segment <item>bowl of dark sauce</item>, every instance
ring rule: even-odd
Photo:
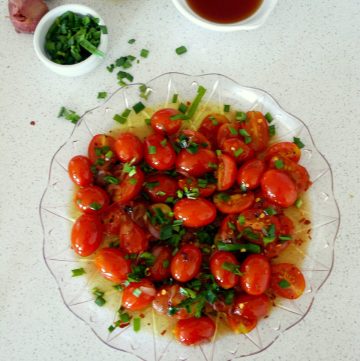
[[[174,5],[183,15],[196,24],[205,28],[213,30],[224,31],[249,30],[258,28],[263,24],[277,4],[277,0],[173,0]]]

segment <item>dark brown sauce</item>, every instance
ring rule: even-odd
[[[218,23],[232,23],[240,21],[245,19],[249,17],[255,13],[262,4],[263,0],[187,0],[188,5],[190,6],[192,10],[202,17],[210,21]]]

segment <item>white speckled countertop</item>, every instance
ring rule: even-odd
[[[96,9],[108,24],[110,35],[110,49],[107,62],[130,52],[129,38],[136,38],[137,42],[131,49],[150,48],[150,57],[131,70],[137,81],[146,81],[166,71],[177,71],[195,74],[217,72],[227,75],[243,84],[265,89],[277,99],[283,107],[306,122],[320,151],[327,157],[334,171],[336,197],[340,207],[342,222],[335,249],[335,264],[332,274],[317,296],[315,303],[305,320],[284,334],[267,351],[246,360],[273,361],[277,360],[360,361],[360,291],[359,287],[360,265],[359,219],[360,211],[360,134],[359,130],[360,118],[360,7],[359,0],[281,1],[267,23],[260,30],[225,34],[212,32],[197,27],[178,14],[170,1],[160,0],[145,1],[121,0],[94,1],[78,1]],[[0,30],[0,183],[0,347],[2,360],[18,361],[53,360],[57,361],[131,360],[135,358],[113,350],[99,341],[88,327],[68,311],[61,300],[55,282],[44,263],[42,255],[42,233],[38,212],[39,201],[47,182],[48,170],[52,155],[70,134],[73,125],[56,117],[60,106],[64,105],[81,113],[97,104],[97,92],[116,90],[116,80],[101,66],[92,74],[75,80],[62,78],[48,71],[35,56],[32,46],[32,35],[16,34],[7,18],[7,1],[2,1],[0,12],[2,23]],[[185,44],[190,52],[180,57],[175,55],[174,48]],[[53,7],[70,1],[53,0],[48,3]]]

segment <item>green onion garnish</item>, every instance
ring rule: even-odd
[[[301,208],[301,207],[303,203],[302,199],[298,198],[295,203],[295,205],[297,208]]]
[[[174,94],[172,98],[172,103],[177,103],[178,99],[178,94]]]
[[[176,54],[181,55],[187,52],[187,48],[185,46],[181,46],[175,49]]]
[[[148,153],[151,154],[151,155],[156,154],[157,150],[156,146],[149,146],[148,149]]]
[[[236,252],[238,251],[243,252],[255,253],[259,253],[261,252],[261,248],[259,245],[251,243],[245,244],[227,244],[222,242],[218,242],[217,246],[219,250],[223,251]]]
[[[74,124],[76,124],[80,118],[80,117],[75,111],[68,109],[64,108],[66,107],[61,107],[60,112],[59,110],[58,118],[63,117],[67,120],[68,120]]]
[[[104,92],[99,92],[97,98],[100,99],[105,99],[107,96],[107,92],[103,91]]]
[[[243,122],[244,121],[247,119],[246,113],[244,112],[239,111],[237,112],[236,113],[236,117],[235,117],[237,121]]]
[[[134,44],[136,40],[135,39],[131,39],[129,40],[128,41],[129,44]]]
[[[133,107],[132,107],[136,114],[137,114],[143,110],[145,109],[145,105],[141,102],[136,103]]]
[[[271,123],[273,121],[273,117],[268,111],[265,115],[265,117],[268,122],[269,123]]]
[[[279,281],[278,284],[281,288],[289,288],[291,285],[287,280],[283,279]]]
[[[119,182],[119,179],[113,176],[107,175],[109,176],[105,176],[104,179],[104,181],[110,184],[119,184],[120,180]]]
[[[270,137],[274,136],[276,133],[276,129],[274,124],[272,125],[270,125],[269,128],[269,133]]]
[[[151,119],[149,118],[147,118],[144,120],[146,125],[150,126],[151,124]]]
[[[147,58],[149,54],[149,50],[145,49],[142,49],[140,53],[140,56],[144,58]]]
[[[241,155],[244,151],[242,148],[238,148],[238,149],[234,151],[234,156],[237,157]]]
[[[198,88],[196,97],[195,98],[191,104],[187,114],[189,118],[192,118],[196,111],[200,103],[206,92],[206,89],[202,86],[200,85]]]
[[[142,293],[142,292],[139,288],[135,288],[137,289],[134,289],[133,294],[135,297],[139,297]]]
[[[186,113],[186,112],[188,108],[184,103],[181,103],[178,108],[178,110],[182,113]]]
[[[72,277],[77,277],[82,275],[86,273],[87,272],[83,269],[85,268],[80,268],[76,269],[73,269],[72,272]]]
[[[296,144],[300,149],[304,148],[305,145],[304,144],[301,140],[301,139],[297,137],[293,137],[293,141],[295,145]]]
[[[276,159],[274,163],[275,167],[278,169],[282,169],[284,168],[284,164],[283,160],[279,159]]]
[[[224,112],[229,112],[230,110],[230,105],[226,104],[224,106],[224,110],[223,108]]]
[[[141,318],[137,317],[136,316],[133,320],[133,330],[136,332],[140,331],[141,325]]]

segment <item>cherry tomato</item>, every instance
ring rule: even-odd
[[[183,282],[187,282],[196,277],[200,270],[201,263],[202,259],[202,254],[199,248],[191,244],[186,245],[182,246],[172,259],[170,268],[172,276],[176,281]]]
[[[265,152],[264,159],[265,161],[269,161],[272,157],[277,156],[290,160],[294,162],[298,162],[300,160],[301,154],[301,149],[295,144],[291,142],[281,142],[272,145],[268,148],[267,148]]]
[[[257,111],[248,111],[247,114],[247,119],[241,125],[242,129],[246,130],[251,138],[251,140],[249,144],[250,148],[257,152],[264,150],[268,146],[269,140],[269,129],[267,121],[262,113]]]
[[[152,134],[145,138],[145,159],[148,164],[153,168],[161,171],[170,170],[175,164],[176,158],[176,154],[172,146],[168,140],[163,136],[159,134]]]
[[[81,188],[76,192],[75,199],[75,203],[79,209],[85,213],[90,214],[94,214],[99,213],[106,209],[109,203],[109,197],[107,193],[101,188],[96,186],[90,186]]]
[[[229,123],[229,121],[227,117],[221,114],[220,114],[214,113],[216,114],[210,114],[205,117],[202,122],[200,126],[199,131],[200,132],[209,140],[211,144],[213,149],[216,149],[217,143],[216,139],[217,137],[217,133],[220,126],[225,123]]]
[[[79,256],[86,257],[90,255],[95,252],[103,241],[103,226],[101,222],[97,216],[93,215],[83,214],[75,222],[72,228],[71,239],[72,248]]]
[[[237,171],[235,159],[227,154],[220,154],[218,157],[218,168],[216,173],[217,179],[217,189],[220,191],[224,191],[230,189],[233,185],[235,181]]]
[[[254,151],[246,144],[241,140],[237,138],[231,138],[224,140],[222,143],[221,150],[225,153],[230,155],[233,156],[238,164],[246,161],[254,157]]]
[[[178,187],[177,181],[173,178],[166,175],[158,174],[147,177],[145,185],[145,189],[148,194],[153,202],[164,202],[170,197],[175,197]]]
[[[272,169],[265,172],[261,180],[261,187],[264,197],[270,201],[280,206],[285,208],[289,207],[294,204],[298,197],[298,193],[294,182],[288,175],[281,171]]]
[[[239,264],[235,256],[230,252],[221,251],[217,251],[211,256],[210,263],[210,268],[211,272],[219,286],[225,289],[233,288],[239,281],[239,276],[235,273],[239,273]]]
[[[96,256],[95,261],[95,265],[98,270],[103,277],[113,282],[118,283],[125,281],[129,272],[131,271],[131,265],[130,261],[126,259],[124,253],[118,249],[114,248],[102,248]]]
[[[156,296],[152,303],[153,308],[159,313],[164,315],[171,316],[177,319],[185,319],[191,317],[193,312],[189,313],[187,312],[186,308],[179,308],[172,316],[171,312],[171,308],[175,308],[183,301],[188,297],[184,295],[180,292],[180,287],[177,283],[171,286],[167,286],[163,287],[158,291]]]
[[[232,122],[230,123],[225,123],[221,125],[218,129],[217,134],[217,143],[218,147],[222,149],[224,141],[228,139],[233,139],[231,138],[239,139],[240,141],[240,136],[239,132],[240,128],[240,123],[236,122]]]
[[[131,282],[124,290],[122,298],[122,306],[127,309],[133,311],[139,311],[144,309],[151,304],[156,294],[156,290],[152,282],[146,279],[144,279],[139,282]]]
[[[104,212],[101,213],[101,219],[104,226],[104,233],[108,235],[118,235],[120,230],[120,224],[123,219],[124,219],[125,215],[125,213],[123,209],[119,204],[115,203],[108,207],[106,208]]]
[[[181,114],[178,110],[169,108],[165,109],[162,109],[154,113],[151,118],[151,125],[155,133],[171,135],[176,133],[180,129],[182,122],[180,119],[176,120],[173,120],[170,118],[176,115]]]
[[[206,179],[202,180],[195,178],[180,178],[178,181],[179,188],[183,190],[186,188],[190,191],[198,190],[200,198],[201,197],[208,197],[212,195],[215,191],[216,189],[216,184],[210,183],[209,183],[205,180]]]
[[[177,220],[182,220],[184,226],[189,227],[202,227],[211,223],[215,220],[216,216],[216,209],[212,202],[201,198],[196,199],[182,199],[175,204],[174,209],[174,215]]]
[[[194,317],[178,321],[174,331],[175,338],[181,343],[187,345],[193,345],[208,341],[214,336],[216,328],[215,324],[209,317],[203,316],[204,317],[196,318]]]
[[[241,265],[240,270],[243,274],[240,278],[240,283],[243,290],[247,293],[255,296],[259,295],[263,293],[268,289],[270,281],[270,274],[271,270],[269,261],[264,255],[249,255]]]
[[[170,263],[172,255],[172,252],[170,248],[166,246],[156,246],[152,251],[152,253],[155,258],[154,264],[150,267],[150,277],[155,281],[161,281],[166,279],[171,276],[170,269]]]
[[[121,248],[128,253],[138,253],[146,251],[148,247],[148,237],[145,231],[128,217],[126,217],[122,223],[121,221],[119,233],[120,247]]]
[[[94,136],[89,144],[88,151],[88,155],[92,163],[94,163],[97,168],[101,169],[105,169],[109,167],[109,166],[116,161],[114,153],[114,146],[115,140],[113,137],[103,134],[99,134]]]
[[[246,192],[248,193],[240,194],[241,193],[229,195],[225,193],[219,193],[215,195],[213,199],[216,206],[222,213],[229,214],[237,214],[251,207],[254,201],[254,194],[251,192]]]
[[[214,170],[217,166],[217,158],[215,154],[212,150],[204,148],[199,148],[197,152],[193,154],[189,153],[185,148],[181,150],[177,157],[176,164],[177,173],[178,172],[186,176],[195,177],[200,177],[206,173]]]
[[[123,172],[119,180],[119,184],[112,184],[108,186],[108,191],[113,201],[121,204],[125,204],[134,199],[141,191],[144,180],[144,175],[142,171],[139,167],[134,166],[131,172],[125,173]]]
[[[254,159],[248,161],[241,166],[238,171],[237,176],[237,182],[241,189],[252,190],[256,189],[260,184],[261,178],[265,170],[265,165],[264,161],[258,159]]]
[[[201,133],[200,132],[188,129],[186,129],[181,131],[181,133],[176,136],[175,141],[181,149],[182,148],[188,148],[190,144],[196,144],[201,148],[206,148],[211,149],[211,145],[209,140]]]
[[[93,174],[91,171],[91,163],[90,159],[84,156],[79,155],[72,158],[68,165],[68,170],[70,178],[74,183],[80,186],[89,186],[93,181]]]
[[[300,297],[303,293],[305,289],[305,281],[304,277],[302,273],[297,267],[292,264],[288,263],[279,263],[271,267],[271,287],[275,293],[277,295],[284,298],[291,299],[296,299]]]
[[[237,215],[233,214],[229,214],[231,215],[226,216],[221,223],[218,233],[216,236],[216,241],[221,241],[227,243],[232,243],[236,240],[236,236],[237,236],[235,227],[237,220]]]
[[[310,187],[311,183],[308,171],[302,166],[288,159],[276,156],[270,159],[269,168],[273,169],[276,168],[276,161],[280,160],[283,164],[283,168],[280,169],[285,173],[292,179],[296,186],[297,192],[301,193],[305,191]]]
[[[127,132],[119,135],[115,142],[113,147],[115,153],[120,160],[125,163],[138,164],[142,160],[143,156],[143,145],[140,139],[135,135],[131,133]]]
[[[250,332],[256,327],[257,323],[257,318],[254,316],[249,316],[247,317],[241,316],[234,314],[228,314],[227,317],[227,321],[232,330],[236,333],[242,334],[246,334]]]

